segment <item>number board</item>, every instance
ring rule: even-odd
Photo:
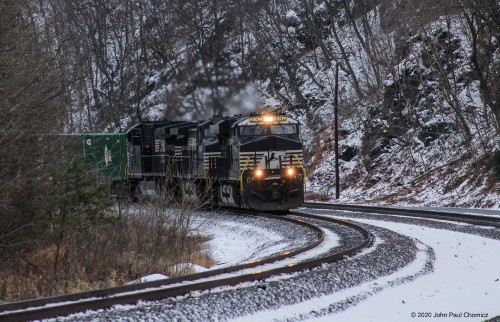
[[[272,122],[287,121],[287,116],[279,115],[273,115],[271,116],[250,116],[249,119],[250,122],[269,122],[268,118],[272,118]]]

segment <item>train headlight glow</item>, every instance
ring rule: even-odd
[[[286,172],[289,176],[293,176],[295,173],[295,169],[293,168],[288,168],[286,171]]]
[[[256,169],[254,172],[256,177],[262,177],[264,173],[263,174],[263,170],[259,169]]]
[[[272,123],[274,121],[274,117],[271,115],[267,115],[263,116],[263,121],[266,123]]]

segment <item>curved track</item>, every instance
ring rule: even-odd
[[[258,215],[291,222],[302,225],[316,232],[317,239],[307,245],[289,252],[244,264],[187,276],[179,278],[109,289],[95,291],[37,300],[14,303],[0,306],[0,320],[13,321],[59,316],[91,309],[95,309],[109,307],[115,304],[134,303],[140,300],[153,300],[171,297],[195,291],[209,290],[220,286],[235,285],[242,283],[263,280],[273,276],[285,273],[293,273],[313,268],[325,263],[331,263],[350,255],[354,254],[372,243],[373,238],[368,230],[348,221],[335,219],[330,216],[323,216],[304,213],[300,210],[291,212],[291,217],[277,217],[265,214]],[[305,203],[303,207],[317,210],[329,209],[378,214],[386,216],[399,216],[412,217],[416,220],[424,219],[428,220],[467,223],[474,225],[500,227],[500,218],[471,215],[467,215],[444,212],[382,207],[316,203]],[[343,236],[343,244],[323,252],[314,251],[316,255],[307,257],[303,253],[320,245],[326,237],[323,231],[318,225],[328,230],[335,225],[337,233]],[[46,305],[53,305],[53,307],[42,307]],[[363,258],[359,258],[359,262],[363,262]],[[311,223],[304,223],[305,219]],[[376,231],[377,237],[381,233]],[[301,256],[302,260],[295,260]]]
[[[389,215],[412,217],[440,220],[451,221],[481,226],[490,226],[500,228],[500,217],[496,217],[447,212],[429,210],[411,209],[388,207],[342,204],[317,203],[308,202],[302,205],[302,207],[316,209],[326,209],[359,212],[378,214]]]
[[[440,314],[445,306],[448,318],[441,318],[446,321],[454,319],[460,315],[475,312],[476,317],[487,317],[497,321],[500,317],[498,309],[498,275],[500,263],[496,254],[500,237],[500,218],[492,213],[488,216],[442,211],[398,208],[316,203],[307,203],[297,212],[302,212],[345,219],[390,231],[412,239],[418,247],[417,256],[418,260],[411,260],[393,275],[380,275],[371,285],[368,281],[349,301],[355,301],[348,309],[344,308],[338,309],[338,303],[332,304],[330,308],[335,307],[335,318],[342,320],[356,320],[362,317],[368,320],[400,321],[413,319],[415,312],[426,311],[437,317],[446,317]],[[283,313],[279,318],[289,320],[291,315]],[[392,308],[384,311],[377,310],[385,306]],[[449,312],[459,312],[452,317]],[[306,312],[305,316],[316,316]],[[342,296],[338,292],[335,297]],[[363,301],[356,300],[363,297]]]
[[[329,218],[316,218],[345,228],[356,232],[359,237],[356,243],[351,243],[339,251],[301,261],[276,266],[268,269],[264,265],[262,270],[247,271],[247,269],[257,267],[267,263],[278,262],[305,252],[321,244],[324,239],[324,234],[321,228],[305,222],[301,219],[296,219],[259,213],[254,215],[290,222],[306,227],[316,233],[317,239],[307,245],[279,255],[243,264],[170,279],[112,288],[53,297],[12,303],[0,305],[0,320],[7,321],[15,321],[37,319],[54,317],[92,309],[99,309],[118,304],[135,303],[140,300],[152,300],[181,295],[194,291],[202,291],[221,286],[225,286],[264,279],[278,274],[291,273],[312,268],[325,263],[336,261],[353,254],[366,247],[372,242],[372,237],[368,231],[362,227],[346,221]],[[234,272],[246,270],[240,274]],[[315,216],[306,216],[310,219]]]

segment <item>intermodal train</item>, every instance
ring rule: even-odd
[[[187,190],[194,194],[209,194],[212,202],[218,205],[263,210],[271,210],[284,211],[298,207],[303,203],[306,177],[306,172],[303,162],[303,147],[299,134],[299,122],[285,114],[269,114],[215,116],[211,119],[200,121],[167,121],[141,122],[123,133],[103,133],[85,134],[78,137],[82,140],[84,157],[97,168],[100,174],[112,180],[125,182],[132,190],[144,193],[162,187],[174,189],[182,184],[190,186]]]

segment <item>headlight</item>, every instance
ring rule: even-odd
[[[288,174],[286,175],[293,176],[295,173],[295,169],[293,168],[287,168],[286,173]]]
[[[274,117],[271,115],[266,115],[263,117],[263,121],[266,123],[272,123],[274,121]]]
[[[262,169],[256,169],[254,172],[255,176],[258,177],[262,177],[264,173]]]

